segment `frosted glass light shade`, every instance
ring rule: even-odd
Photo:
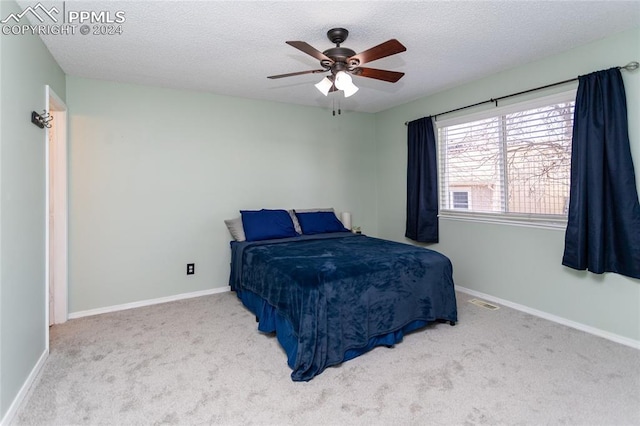
[[[339,71],[336,75],[335,79],[335,83],[336,87],[338,90],[342,90],[349,85],[352,84],[352,79],[350,75],[343,71]]]
[[[349,97],[356,93],[359,89],[355,84],[351,83],[351,84],[344,88],[343,90],[345,98],[348,97]]]
[[[344,96],[349,97],[356,93],[360,89],[353,84],[351,76],[347,72],[341,71],[336,74],[335,83],[337,89],[344,91]]]
[[[333,83],[328,77],[324,77],[319,83],[315,84],[315,86],[323,95],[327,96],[333,84]]]
[[[342,212],[341,215],[341,221],[343,225],[346,229],[350,230],[352,229],[351,214],[350,212]]]

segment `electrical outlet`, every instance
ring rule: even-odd
[[[194,263],[190,263],[188,264],[187,265],[187,275],[191,275],[195,274],[195,265]]]

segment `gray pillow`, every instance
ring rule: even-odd
[[[303,213],[314,212],[334,212],[335,214],[334,208],[313,208],[309,209],[300,209],[288,210],[290,216],[293,222],[295,230],[298,234],[302,234],[302,230],[297,218],[295,212]]]
[[[228,220],[224,220],[225,224],[227,227],[231,235],[235,241],[245,241],[246,239],[243,226],[242,218],[239,217],[234,219]]]

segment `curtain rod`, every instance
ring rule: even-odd
[[[512,97],[548,88],[564,84],[578,80],[578,77],[550,84],[503,96],[496,98],[492,98],[488,100],[457,108],[437,114],[432,115],[435,119],[439,116],[462,110],[485,104],[490,103],[495,103],[496,107],[498,106],[498,101]],[[618,66],[617,69],[623,69],[629,71],[636,70],[640,65],[637,61],[633,61],[624,66]],[[407,126],[409,122],[407,120],[404,124]]]

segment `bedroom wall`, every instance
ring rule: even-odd
[[[26,35],[14,36],[1,35],[0,41],[0,285],[0,419],[4,418],[12,403],[46,349],[45,286],[45,147],[45,131],[30,123],[31,110],[42,111],[45,107],[45,85],[49,85],[63,97],[65,93],[65,75],[51,56],[39,37]],[[0,1],[0,17],[22,11],[15,2]]]
[[[440,219],[440,243],[429,247],[447,254],[453,260],[455,284],[464,287],[595,328],[640,343],[640,281],[612,273],[601,275],[575,271],[561,265],[564,243],[564,231]],[[406,127],[403,122],[496,97],[571,78],[575,76],[640,60],[640,29],[635,29],[561,54],[479,80],[376,114],[376,120],[379,235],[384,238],[409,242],[404,237],[406,190]],[[638,186],[640,188],[640,102],[640,71],[623,73],[627,96],[630,139]],[[479,111],[474,109],[464,113]]]
[[[69,300],[71,313],[228,286],[230,237],[222,220],[239,216],[238,209],[333,207],[338,211],[352,211],[354,224],[371,234],[376,234],[375,124],[372,114],[344,113],[333,118],[330,110],[243,99],[210,94],[100,81],[67,76],[67,101],[70,117],[69,151],[70,253]],[[195,263],[195,276],[186,276],[186,263]]]

